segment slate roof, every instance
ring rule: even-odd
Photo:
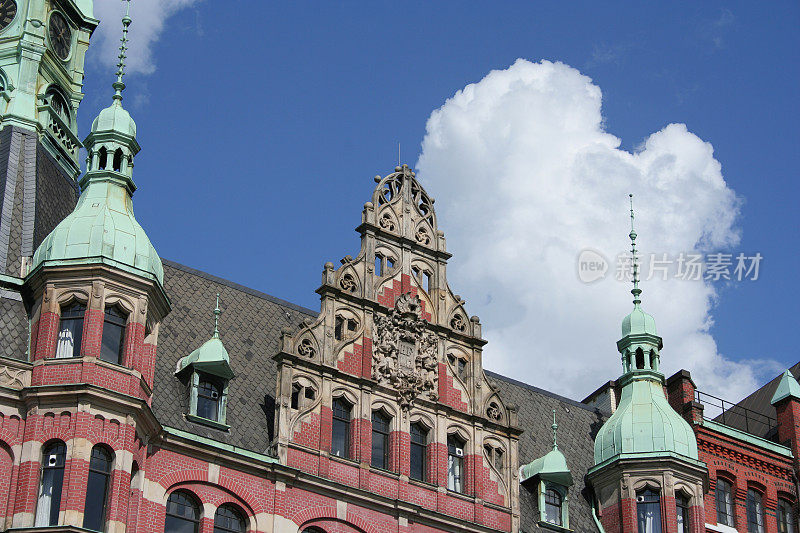
[[[281,328],[288,327],[295,329],[303,319],[317,316],[318,312],[287,302],[266,294],[164,259],[165,289],[172,303],[172,310],[162,323],[159,333],[152,407],[159,421],[163,424],[253,451],[264,452],[272,439],[277,368],[272,356],[277,352]],[[211,338],[213,331],[213,313],[216,293],[220,293],[220,337],[230,354],[231,364],[236,376],[230,384],[227,411],[228,432],[187,421],[184,416],[188,409],[187,389],[174,375],[177,362]]]
[[[777,438],[776,423],[776,412],[770,402],[783,374],[783,372],[739,402],[732,408],[727,410],[723,420],[723,415],[717,416],[714,420],[761,437],[773,440]],[[800,361],[788,369],[796,379],[800,378]],[[746,421],[744,414],[745,410],[750,411],[756,415],[749,414]],[[765,417],[770,417],[771,421],[767,422]]]
[[[597,532],[591,512],[591,493],[585,484],[585,475],[593,465],[594,437],[610,414],[601,412],[578,402],[486,370],[487,377],[499,389],[499,393],[505,404],[516,404],[518,411],[518,424],[524,431],[520,438],[519,449],[520,467],[548,453],[552,448],[552,410],[556,409],[559,448],[565,456],[575,483],[568,491],[570,528],[577,532]],[[525,532],[550,531],[537,525],[539,515],[536,487],[525,484],[520,489],[521,530]]]
[[[317,312],[182,265],[164,260],[165,288],[174,308],[161,325],[157,355],[153,408],[161,423],[253,451],[264,452],[272,439],[277,368],[271,357],[277,352],[280,330],[284,327],[296,328],[302,319],[318,316]],[[520,441],[520,465],[525,464],[549,452],[552,447],[552,410],[557,409],[559,448],[564,454],[575,481],[569,492],[570,526],[577,532],[596,530],[591,514],[591,500],[584,480],[586,472],[593,464],[593,444],[595,435],[608,415],[578,402],[488,371],[489,380],[498,387],[504,402],[518,405],[519,425],[524,431]],[[231,365],[237,376],[230,385],[227,417],[230,433],[187,421],[184,416],[188,409],[187,389],[173,376],[177,361],[210,338],[213,328],[214,294],[220,292],[220,335],[230,355]],[[538,514],[535,487],[522,487],[520,497],[523,532],[540,531],[536,523]]]

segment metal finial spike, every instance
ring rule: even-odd
[[[217,338],[219,337],[219,316],[221,315],[221,311],[219,307],[219,298],[220,296],[218,292],[216,295],[216,307],[214,311],[214,337]]]
[[[128,39],[128,29],[132,21],[129,15],[130,5],[130,0],[121,0],[126,2],[126,12],[122,19],[122,24],[123,28],[122,33],[121,44],[119,48],[120,52],[118,56],[119,60],[117,64],[118,69],[116,73],[117,79],[112,86],[114,88],[115,92],[113,99],[117,101],[122,101],[122,91],[126,88],[123,80],[125,65],[126,54]]]
[[[553,423],[551,427],[553,431],[553,449],[557,449],[557,433],[558,425],[556,421],[556,411],[557,410],[553,409]]]
[[[632,265],[633,277],[633,288],[630,293],[634,296],[633,304],[637,307],[641,302],[640,296],[642,291],[639,288],[639,269],[638,260],[636,252],[636,245],[635,241],[637,237],[634,227],[634,223],[633,194],[629,194],[630,202],[631,231],[629,235],[631,242]]]

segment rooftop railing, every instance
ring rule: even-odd
[[[773,429],[777,427],[777,419],[759,412],[754,411],[712,395],[696,390],[695,399],[704,406],[704,418],[716,422],[739,429],[757,436],[764,437],[771,433]]]

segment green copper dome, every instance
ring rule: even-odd
[[[633,379],[623,387],[618,408],[603,426],[595,438],[594,455],[594,463],[598,464],[622,454],[639,454],[651,452],[671,452],[694,459],[698,459],[696,438],[691,427],[669,404],[664,394],[662,381],[658,379]]]
[[[636,304],[632,312],[623,319],[622,324],[622,336],[625,337],[629,335],[646,334],[657,335],[655,319],[650,315],[642,310],[640,306]]]
[[[136,125],[128,111],[123,108],[119,99],[114,99],[113,103],[108,107],[102,110],[98,116],[93,121],[91,128],[92,133],[115,131],[132,137],[136,137]]]
[[[117,80],[113,85],[115,92],[111,105],[101,111],[95,120],[84,144],[89,154],[86,173],[80,182],[82,193],[74,211],[61,222],[44,240],[34,254],[32,269],[48,264],[85,264],[104,263],[156,281],[162,286],[164,276],[162,263],[146,233],[134,217],[132,195],[136,188],[132,178],[133,160],[140,148],[136,139],[136,125],[130,115],[122,106],[122,92],[126,86],[122,82],[128,27],[131,21],[127,14],[123,19],[123,34]]]
[[[106,263],[145,277],[151,277],[163,284],[163,267],[160,259],[144,230],[134,217],[132,202],[128,189],[120,184],[118,179],[110,178],[104,179],[97,177],[89,180],[74,211],[63,220],[44,240],[34,254],[32,270],[42,264],[55,263]]]
[[[569,488],[573,483],[573,479],[565,458],[562,452],[558,448],[554,448],[544,456],[537,459],[526,465],[521,468],[521,483],[536,476],[545,481],[550,481]]]

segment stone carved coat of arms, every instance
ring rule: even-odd
[[[407,410],[419,396],[434,401],[438,398],[438,384],[437,337],[426,330],[427,323],[422,317],[422,305],[419,297],[406,292],[398,298],[394,307],[388,316],[379,316],[376,321],[377,339],[373,347],[373,362],[372,377],[380,384],[392,386],[397,390],[400,406]]]

